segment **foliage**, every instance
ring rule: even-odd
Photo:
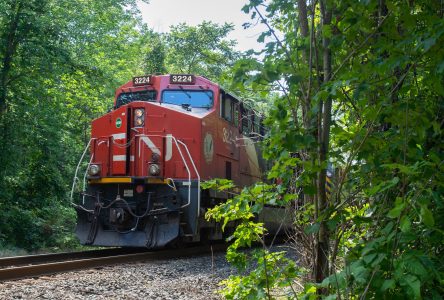
[[[0,12],[0,163],[0,203],[2,221],[0,225],[0,246],[10,245],[30,250],[46,247],[59,247],[72,246],[75,240],[72,235],[75,217],[74,211],[69,207],[68,192],[77,159],[89,137],[89,124],[91,120],[106,111],[111,105],[110,100],[114,94],[115,87],[128,79],[141,68],[141,58],[136,52],[142,37],[134,0],[100,1],[19,1],[2,1]]]
[[[166,46],[163,40],[163,35],[154,34],[150,39],[150,43],[146,43],[147,49],[142,50],[145,54],[144,65],[144,70],[146,74],[155,74],[157,73],[162,74],[167,73],[165,62],[167,53]],[[144,35],[146,38],[147,34]]]
[[[243,10],[270,28],[258,38],[267,43],[261,53],[262,59],[248,58],[237,62],[234,79],[236,86],[252,86],[260,92],[268,93],[261,86],[269,86],[279,90],[281,96],[275,100],[267,121],[270,130],[265,151],[266,157],[275,162],[268,177],[282,181],[281,198],[295,202],[294,224],[296,245],[308,260],[305,265],[312,270],[311,279],[307,281],[301,297],[397,299],[442,299],[444,268],[441,258],[443,250],[443,190],[443,91],[444,31],[443,11],[440,4],[427,1],[290,1],[285,0],[263,1],[251,1]],[[262,281],[253,275],[226,280],[224,294],[232,298],[241,298],[249,293],[249,287]],[[326,194],[325,176],[328,165],[334,165],[332,194]],[[222,206],[215,211],[230,212],[230,207]],[[269,293],[255,295],[262,298],[271,297]],[[243,216],[242,212],[234,211],[233,216]],[[245,286],[245,290],[238,288],[239,283]],[[254,201],[254,196],[243,202]],[[247,237],[253,234],[244,232]]]
[[[212,80],[218,80],[232,63],[239,57],[239,53],[234,50],[235,42],[226,38],[229,32],[233,30],[233,25],[227,23],[220,25],[207,21],[205,21],[195,27],[189,26],[183,23],[176,26],[172,26],[170,32],[166,37],[167,50],[165,62],[169,73],[177,73],[196,74],[205,76]]]
[[[251,263],[257,263],[257,267],[244,276],[233,275],[220,283],[226,286],[221,292],[226,299],[261,299],[266,298],[273,299],[277,299],[284,296],[289,297],[296,296],[296,292],[292,287],[292,281],[295,277],[300,276],[301,272],[296,266],[295,262],[285,257],[285,252],[270,252],[266,250],[252,252]],[[282,293],[279,289],[284,286],[290,288]],[[271,296],[274,290],[276,294],[276,298]]]
[[[273,205],[282,204],[282,201],[276,201],[278,193],[276,186],[262,183],[243,189],[240,194],[235,194],[230,191],[235,187],[230,180],[219,180],[206,181],[203,185],[203,189],[216,189],[220,192],[228,192],[234,194],[231,198],[212,209],[208,210],[205,217],[222,223],[222,231],[236,223],[235,231],[226,239],[232,242],[227,250],[226,259],[239,269],[240,275],[233,275],[220,283],[226,286],[220,292],[228,299],[262,299],[274,290],[284,286],[291,287],[286,293],[290,295],[296,295],[292,285],[294,278],[303,273],[303,269],[296,267],[295,262],[285,256],[285,252],[271,252],[264,243],[267,233],[263,223],[257,219],[257,215],[265,205]],[[251,246],[254,242],[259,242],[263,245],[262,249],[249,252],[240,250]],[[257,266],[251,269],[251,265]]]
[[[143,40],[140,52],[145,55],[143,64],[143,68],[146,74],[163,74],[167,73],[172,74],[195,74],[204,76],[223,85],[229,85],[231,78],[231,67],[241,55],[235,48],[236,42],[232,40],[227,39],[228,34],[233,30],[233,25],[225,23],[221,25],[208,21],[204,21],[196,26],[190,26],[184,23],[171,27],[169,33],[158,34],[146,29],[142,30]]]

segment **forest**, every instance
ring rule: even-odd
[[[179,73],[202,75],[220,84],[266,116],[268,132],[262,145],[265,158],[273,164],[266,181],[247,188],[227,202],[207,212],[207,218],[225,223],[233,221],[239,224],[230,239],[226,259],[240,271],[222,282],[221,296],[230,299],[442,299],[444,294],[444,167],[443,163],[444,101],[444,1],[415,0],[251,0],[242,9],[250,20],[244,27],[264,25],[265,31],[258,36],[262,48],[241,52],[228,37],[234,25],[205,21],[195,27],[184,23],[171,27],[168,33],[159,33],[143,23],[137,0],[0,0],[0,253],[71,250],[81,247],[73,234],[77,214],[68,199],[76,165],[89,139],[91,120],[111,110],[115,89],[137,75]],[[242,248],[264,240],[267,231],[252,217],[265,205],[284,205],[291,211],[293,228],[289,240],[298,259],[293,261],[282,252],[269,251],[268,246],[246,253]],[[232,182],[216,180],[205,185],[222,190],[233,189]],[[327,172],[333,184],[327,185]]]

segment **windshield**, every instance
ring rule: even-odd
[[[122,93],[118,96],[116,103],[116,107],[114,108],[118,108],[121,106],[129,103],[135,101],[155,101],[156,97],[156,91],[150,90],[145,90],[145,91]]]
[[[168,90],[163,92],[162,97],[162,102],[171,104],[180,105],[188,105],[194,108],[211,108],[213,105],[213,95],[212,91],[190,90]]]

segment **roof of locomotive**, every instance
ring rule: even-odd
[[[153,105],[160,105],[169,109],[179,111],[186,114],[202,117],[215,109],[217,93],[219,89],[219,85],[202,76],[198,76],[189,74],[169,74],[167,75],[148,75],[133,77],[133,80],[130,81],[119,87],[116,91],[114,101],[114,108],[118,107],[118,96],[124,93],[132,93],[150,91],[156,91],[155,97],[147,101]],[[189,109],[180,105],[163,102],[162,97],[163,92],[167,90],[178,91],[210,91],[213,93],[212,98],[213,103],[211,107],[193,107]],[[137,100],[130,102],[138,102]],[[141,80],[144,83],[140,83]]]
[[[203,76],[188,74],[166,74],[164,75],[148,75],[133,77],[133,80],[129,81],[118,88],[115,93],[114,106],[116,105],[117,98],[121,93],[136,92],[151,90],[157,91],[156,99],[151,102],[153,104],[158,104],[162,103],[162,105],[178,111],[184,112],[184,110],[174,105],[170,105],[161,101],[161,95],[164,90],[212,90],[213,92],[220,89],[223,89],[225,94],[227,94],[241,103],[247,109],[254,111],[255,114],[262,115],[234,94],[224,89],[218,84]],[[193,79],[190,82],[171,83],[173,76],[189,76]],[[149,83],[140,85],[135,84],[135,78],[150,77]],[[206,108],[198,108],[200,109],[193,108],[193,112],[188,112],[191,114],[205,114],[210,110]],[[212,107],[211,111],[216,107]]]
[[[128,92],[148,90],[157,90],[157,91],[165,89],[200,89],[219,88],[218,84],[211,81],[207,78],[203,76],[187,74],[182,75],[174,74],[169,74],[165,75],[148,75],[133,77],[133,80],[129,81],[121,86],[117,89],[115,95],[115,100],[119,94],[123,92]],[[178,83],[171,82],[171,78],[174,76],[190,76],[193,80],[189,82],[176,82]],[[150,78],[150,82],[146,84],[135,84],[135,78],[148,77]]]

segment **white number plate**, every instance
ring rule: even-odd
[[[195,82],[195,77],[194,75],[186,74],[173,74],[175,75],[170,75],[170,84],[194,84]]]
[[[133,85],[136,86],[147,85],[151,85],[152,83],[152,76],[150,75],[145,75],[147,76],[143,76],[133,77]]]

